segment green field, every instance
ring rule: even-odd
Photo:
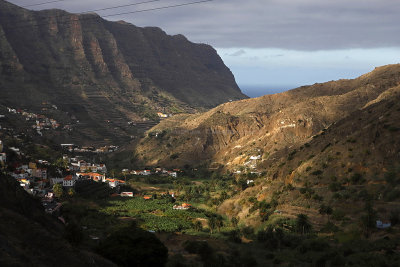
[[[100,209],[100,212],[119,217],[128,217],[135,218],[143,229],[161,232],[172,232],[179,231],[191,228],[194,220],[197,218],[207,218],[204,211],[196,209],[184,210],[174,210],[173,207],[174,203],[171,202],[170,198],[145,200],[145,199],[138,197],[127,199],[121,199],[123,198],[108,201],[107,206]]]

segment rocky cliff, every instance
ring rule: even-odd
[[[236,84],[232,74],[211,46],[191,43],[183,35],[169,36],[159,28],[140,28],[124,22],[109,22],[94,14],[70,14],[61,10],[29,11],[2,0],[0,4],[0,104],[23,108],[36,108],[43,102],[49,102],[78,118],[93,136],[108,132],[112,135],[125,134],[120,126],[130,120],[155,119],[157,111],[168,113],[174,113],[212,107],[227,101],[245,98]],[[118,128],[119,133],[109,132],[112,128]],[[105,125],[104,121],[109,121],[110,125]]]

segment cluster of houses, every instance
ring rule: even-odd
[[[105,173],[107,172],[107,168],[105,164],[92,163],[84,161],[78,157],[70,158],[68,156],[64,156],[63,159],[68,162],[69,169],[70,171],[79,172],[84,172]]]
[[[61,125],[55,120],[47,117],[43,115],[33,113],[24,111],[20,109],[16,109],[8,107],[7,108],[8,112],[10,113],[22,115],[25,119],[27,121],[35,121],[35,122],[32,126],[33,129],[37,131],[37,133],[41,135],[41,131],[44,130],[56,129],[60,127]]]
[[[0,140],[0,166],[5,164],[7,160],[7,156],[6,153],[3,153],[3,146],[4,148],[2,140]]]
[[[175,178],[178,176],[178,172],[182,171],[179,169],[174,169],[171,171],[167,170],[163,168],[156,168],[154,171],[154,172],[150,170],[133,170],[123,169],[122,172],[126,174],[139,175],[146,176],[154,174],[164,176],[171,176]]]
[[[61,147],[64,149],[70,151],[68,152],[87,153],[109,153],[114,152],[118,150],[118,146],[111,145],[109,146],[105,146],[98,148],[97,148],[90,146],[83,146],[83,147],[73,144],[61,144]]]
[[[31,162],[28,164],[23,164],[17,163],[12,166],[16,169],[12,172],[9,172],[9,175],[16,179],[25,190],[29,193],[36,195],[42,195],[46,194],[48,187],[49,183],[48,174],[47,168],[39,168],[35,162]],[[40,161],[40,164],[43,166],[49,165],[48,161]]]
[[[74,187],[77,181],[82,180],[94,180],[92,181],[107,183],[111,188],[115,188],[121,185],[125,184],[125,181],[113,178],[107,178],[104,174],[92,172],[84,172],[82,173],[78,172],[74,175],[67,175],[66,177],[62,178],[51,178],[51,185],[58,184],[62,184],[62,186],[66,188],[70,188]]]

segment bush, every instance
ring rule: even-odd
[[[354,185],[357,184],[361,184],[365,182],[365,180],[362,176],[362,175],[358,173],[354,173],[350,178],[350,182]]]
[[[339,191],[343,189],[343,186],[338,182],[331,182],[333,183],[329,184],[329,187],[328,187],[330,191],[335,192]]]
[[[235,243],[241,243],[240,232],[240,231],[236,229],[231,231],[228,234],[228,240]]]
[[[317,170],[313,172],[310,174],[317,176],[323,174],[323,171],[319,170]]]
[[[192,254],[196,254],[203,255],[211,254],[213,251],[212,249],[206,241],[191,241],[189,240],[184,243],[184,249],[188,252]]]

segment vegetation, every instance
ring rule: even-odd
[[[109,236],[100,243],[97,249],[98,253],[118,264],[120,266],[163,266],[166,264],[168,256],[168,250],[154,235],[150,233],[137,228],[135,224],[131,224],[110,234]]]

